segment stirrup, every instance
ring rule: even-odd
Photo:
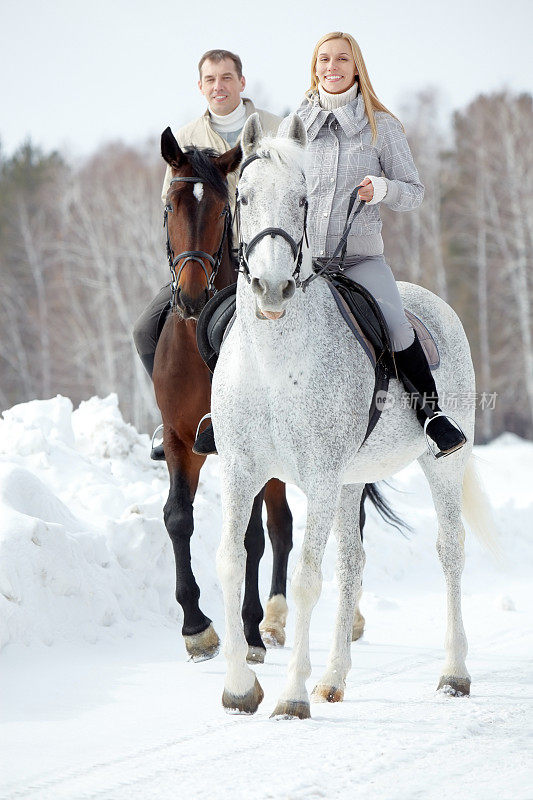
[[[436,411],[431,417],[427,417],[424,423],[424,433],[426,440],[428,451],[437,459],[452,454],[462,447],[466,442],[466,435],[456,420],[447,414],[441,411]],[[429,423],[439,416],[444,417],[450,421],[463,437],[464,442],[445,452],[438,449],[438,445],[430,438],[427,429]]]
[[[198,424],[195,436],[195,440],[198,439],[200,428],[204,420],[209,419],[211,419],[211,413],[206,413],[201,419]]]
[[[164,429],[164,425],[160,424],[153,433],[151,441],[151,447],[153,451],[155,445],[154,444],[156,438],[159,434]]]

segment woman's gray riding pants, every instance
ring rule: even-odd
[[[388,326],[394,350],[397,351],[404,350],[414,342],[414,329],[406,317],[396,282],[391,269],[381,254],[373,256],[350,256],[345,259],[345,265],[344,274],[352,280],[360,284],[371,293],[378,304]]]

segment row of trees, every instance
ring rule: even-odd
[[[130,329],[139,313],[166,278],[160,197],[163,167],[155,140],[140,150],[118,144],[105,147],[82,165],[68,165],[58,153],[45,154],[27,143],[11,158],[0,156],[0,262],[2,267],[0,381],[0,403],[3,408],[29,399],[63,393],[77,402],[91,395],[117,391],[124,415],[141,429],[150,429],[158,419],[152,389],[133,348]],[[472,348],[480,392],[497,393],[496,402],[478,413],[478,440],[486,441],[506,429],[533,439],[532,281],[533,239],[533,144],[529,135],[533,125],[532,96],[493,95],[479,97],[454,117],[452,144],[438,127],[438,103],[433,93],[424,91],[402,116],[427,195],[419,211],[404,215],[383,211],[386,252],[398,278],[422,284],[450,302],[463,320]]]
[[[448,301],[461,317],[471,345],[479,395],[496,393],[496,400],[486,408],[477,408],[477,439],[486,442],[506,429],[533,439],[533,365],[532,314],[533,284],[531,274],[533,263],[533,144],[530,134],[533,124],[533,98],[529,95],[514,96],[504,93],[478,97],[463,111],[455,113],[453,120],[453,144],[447,146],[437,124],[438,110],[434,94],[427,92],[420,94],[406,121],[410,141],[426,190],[425,200],[417,213],[407,215],[383,214],[386,251],[394,263],[396,275],[427,287]]]

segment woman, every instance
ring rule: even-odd
[[[389,327],[397,370],[409,391],[414,387],[420,395],[416,414],[442,455],[448,455],[461,447],[466,441],[462,433],[441,413],[436,401],[436,387],[420,342],[406,316],[392,271],[384,259],[379,206],[382,202],[395,211],[413,210],[421,204],[424,193],[401,123],[378,100],[371,84],[359,46],[352,36],[346,33],[334,32],[321,37],[314,50],[311,65],[311,86],[297,112],[306,127],[308,142],[309,231],[313,256],[322,264],[334,253],[345,227],[350,193],[360,184],[359,198],[367,203],[352,226],[348,240],[344,271],[347,276],[366,288],[376,300]],[[280,132],[288,125],[288,120],[283,121]],[[424,403],[424,397],[433,399]]]

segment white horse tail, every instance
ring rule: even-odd
[[[470,457],[466,465],[463,481],[462,500],[462,512],[467,523],[471,527],[479,541],[500,561],[502,554],[499,539],[499,534],[491,508],[490,502],[485,492],[479,475],[475,465],[473,456]]]

